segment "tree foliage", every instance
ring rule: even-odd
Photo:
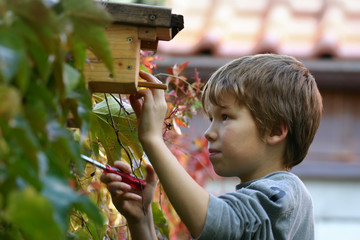
[[[90,122],[91,98],[85,86],[82,71],[86,55],[86,49],[90,48],[110,68],[112,60],[103,29],[112,19],[106,12],[91,0],[64,0],[60,1],[40,0],[0,0],[0,190],[0,239],[75,239],[82,235],[68,232],[71,212],[82,212],[94,229],[101,229],[105,222],[103,216],[94,203],[76,187],[75,175],[83,171],[84,165],[80,158],[80,152],[91,152],[85,145]],[[75,140],[73,132],[66,127],[69,115],[80,128],[79,141]]]

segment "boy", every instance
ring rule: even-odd
[[[138,118],[139,130],[139,139],[153,167],[147,166],[147,184],[142,194],[133,190],[126,184],[121,182],[121,177],[112,174],[102,175],[102,181],[106,183],[116,207],[127,219],[133,239],[156,239],[150,205],[155,187],[155,170],[172,204],[194,238],[201,239],[296,239],[303,240],[314,239],[312,200],[303,183],[294,175],[288,171],[303,160],[318,128],[322,110],[322,100],[314,79],[305,66],[292,57],[270,54],[262,54],[238,58],[217,70],[204,87],[202,98],[203,107],[210,120],[210,125],[205,134],[209,149],[209,158],[217,174],[226,177],[238,177],[241,181],[234,192],[217,197],[210,194],[193,180],[182,167],[166,146],[162,138],[163,121],[167,110],[162,90],[141,90],[129,99]],[[141,77],[152,82],[159,82],[152,75],[141,72]],[[115,166],[130,173],[129,165],[118,161]],[[145,215],[143,211],[143,203],[145,207]]]

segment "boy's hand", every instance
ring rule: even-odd
[[[138,128],[139,139],[141,143],[151,142],[154,139],[162,139],[163,125],[164,120],[167,109],[167,105],[165,99],[164,91],[157,89],[141,89],[135,94],[130,96],[130,102],[136,114],[138,121]],[[150,74],[145,72],[141,71],[139,76],[141,77],[149,82],[162,83],[157,78]]]
[[[129,224],[138,224],[147,220],[149,216],[152,216],[151,209],[151,204],[154,193],[156,186],[156,179],[154,170],[151,165],[147,165],[146,168],[147,173],[146,180],[147,183],[142,192],[134,189],[129,185],[121,181],[121,176],[110,173],[101,175],[101,181],[106,184],[109,191],[111,195],[113,203],[118,210],[127,220]],[[123,171],[131,174],[131,168],[127,163],[120,161],[115,161],[114,166]]]

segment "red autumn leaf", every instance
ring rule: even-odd
[[[175,118],[175,120],[176,124],[177,124],[182,127],[187,127],[185,123],[180,119],[179,118]]]
[[[91,185],[94,189],[99,190],[103,187],[102,186],[99,182],[91,182]]]
[[[187,61],[179,65],[174,65],[173,67],[169,68],[168,69],[168,73],[175,76],[179,76],[187,66],[189,63],[189,61]]]
[[[68,179],[68,183],[70,187],[74,190],[76,190],[76,182],[72,179]]]
[[[194,75],[195,82],[197,86],[201,86],[202,85],[201,80],[200,76],[199,78],[199,73],[195,67],[195,71],[194,69],[195,73],[195,77]]]

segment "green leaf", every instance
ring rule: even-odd
[[[92,145],[97,144],[97,138],[101,143],[102,145],[105,150],[108,162],[108,163],[113,164],[114,161],[121,159],[121,146],[118,144],[114,129],[111,127],[107,121],[100,117],[102,115],[98,115],[94,113],[91,114],[90,123],[90,130],[92,137]],[[95,150],[95,147],[91,147]]]
[[[22,93],[25,93],[28,87],[29,83],[30,72],[30,68],[29,63],[24,53],[23,57],[20,59],[18,73],[17,71],[16,81],[17,85]]]
[[[86,230],[82,228],[78,228],[74,233],[75,233],[76,237],[77,240],[87,240],[91,239],[90,235]]]
[[[49,201],[42,196],[31,187],[27,187],[22,191],[12,191],[8,197],[7,201],[8,205],[4,212],[5,218],[17,226],[28,236],[27,239],[40,240],[44,239],[48,240],[50,235],[52,239],[61,239],[61,232],[54,220],[53,215],[53,209]]]
[[[20,18],[16,18],[11,27],[14,32],[15,32],[25,40],[27,45],[26,47],[29,52],[29,56],[34,62],[34,67],[37,71],[41,79],[46,83],[50,73],[51,67],[51,59],[48,54],[46,50],[40,40],[40,36],[37,29],[43,26],[38,24],[34,26],[31,26],[31,22],[24,20]],[[48,43],[53,41],[55,39],[47,39],[46,42]]]
[[[105,233],[107,229],[107,225],[105,224],[101,225],[97,225],[92,222],[93,221],[88,221],[87,224],[88,229],[91,235],[93,240],[102,240]]]
[[[98,103],[103,101],[104,99],[105,101],[105,97],[103,93],[93,93],[92,96],[93,100],[94,98],[95,103]]]
[[[54,120],[50,120],[46,127],[48,134],[50,142],[48,142],[46,152],[47,157],[49,160],[50,169],[49,170],[52,175],[65,178],[69,176],[70,171],[69,166],[72,166],[75,162],[75,166],[79,169],[81,164],[80,151],[80,146],[73,138],[73,134],[67,129],[60,125]]]
[[[71,47],[71,52],[73,57],[74,63],[74,65],[77,69],[82,70],[86,60],[86,43],[83,41],[77,36],[72,35],[69,39]]]
[[[18,71],[22,68],[21,64],[23,63],[25,57],[24,44],[21,38],[20,38],[15,34],[6,29],[0,28],[0,81],[2,80],[6,82],[6,83],[10,83],[13,78],[17,75]]]
[[[17,115],[22,109],[22,105],[21,107],[22,102],[20,93],[18,92],[16,88],[2,84],[0,82],[0,119],[7,121],[11,119]]]
[[[194,104],[197,109],[198,109],[202,108],[202,104],[201,101],[196,101],[195,104]]]
[[[113,73],[113,61],[109,45],[107,39],[105,35],[104,27],[112,22],[112,18],[110,14],[100,5],[95,3],[91,0],[78,1],[68,0],[63,0],[62,3],[73,24],[74,30],[74,34],[76,38],[80,39],[88,45],[90,50],[99,58],[102,60],[111,73]]]
[[[169,237],[169,230],[166,217],[165,217],[164,213],[156,202],[152,202],[152,208],[154,223],[156,228],[160,233],[161,235],[166,236],[166,239],[170,238]]]
[[[86,25],[92,25],[105,26],[111,22],[113,21],[112,17],[101,4],[97,3],[94,3],[94,1],[90,0],[75,1],[71,0],[62,0],[61,2],[63,6],[66,11],[71,17],[81,19],[85,21],[86,21]]]
[[[112,97],[108,97],[108,106],[105,100],[95,105],[93,109],[94,114],[91,120],[91,124],[92,134],[99,138],[101,143],[105,149],[110,164],[112,164],[114,160],[119,160],[121,156],[121,148],[117,138],[117,133],[122,144],[126,147],[130,147],[134,152],[135,157],[138,159],[142,158],[143,152],[142,147],[138,139],[136,127],[137,127],[137,122],[135,114],[131,114],[129,115],[125,114],[123,110],[121,110],[119,103]],[[123,101],[123,105],[128,113],[132,113],[133,111],[130,105],[124,102]],[[111,126],[113,120],[115,128],[118,130],[116,134],[115,130]],[[109,113],[110,108],[111,117]]]
[[[63,179],[57,177],[51,176],[46,176],[43,180],[44,188],[42,194],[51,202],[54,207],[54,217],[56,221],[64,232],[68,229],[69,218],[72,208],[74,207],[83,212],[88,216],[95,225],[100,227],[104,225],[103,216],[99,212],[98,208],[89,200],[86,196],[77,194]]]
[[[14,119],[14,120],[12,124],[11,133],[12,147],[14,148],[16,149],[12,149],[14,152],[24,154],[32,159],[36,159],[36,152],[40,145],[39,139],[37,138],[27,120],[19,116]],[[19,148],[15,148],[17,146]]]
[[[26,117],[33,130],[38,134],[38,137],[46,135],[46,131],[45,128],[48,120],[48,109],[51,104],[51,100],[47,101],[46,95],[48,94],[44,88],[38,85],[31,83],[29,90],[27,93],[26,100],[25,111]]]
[[[47,7],[43,4],[42,0],[11,0],[11,9],[15,14],[26,22],[35,30],[38,37],[42,44],[47,50],[48,53],[54,53],[59,47],[59,43],[57,39],[59,34],[61,33],[61,29],[64,27],[59,20],[54,11],[52,11]]]
[[[143,64],[140,64],[140,69],[138,70],[143,71],[149,73],[150,73],[148,68]]]
[[[25,239],[22,232],[17,228],[12,225],[3,222],[1,226],[0,224],[0,239],[13,240],[25,240]]]
[[[90,50],[100,59],[102,60],[111,73],[113,73],[113,60],[106,36],[103,27],[91,26],[90,26],[86,28],[78,20],[74,20],[75,32],[76,36],[77,36],[88,45]]]
[[[80,73],[76,69],[72,67],[68,64],[65,64],[64,67],[64,74],[63,74],[65,89],[65,94],[67,95],[71,93],[77,86],[79,83],[80,77]]]
[[[80,125],[81,133],[80,144],[82,144],[87,136],[90,126],[90,115],[92,106],[91,97],[89,92],[85,85],[83,78],[80,78],[79,84],[78,85],[76,89],[68,95],[67,102],[68,100],[70,105],[69,108],[70,110],[74,116],[74,118],[78,117],[79,127]]]

